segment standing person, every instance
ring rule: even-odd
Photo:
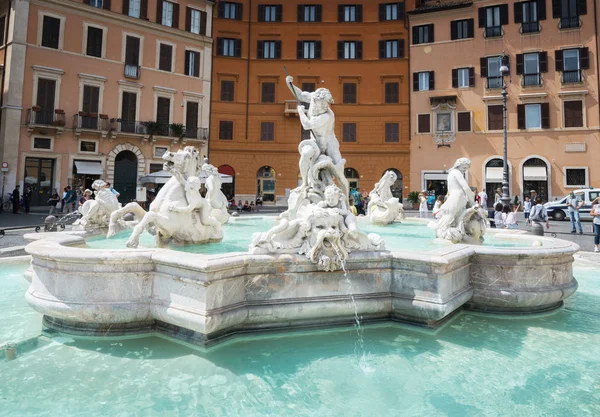
[[[487,205],[488,196],[484,188],[478,195],[480,200],[479,202],[481,207],[482,208],[487,211],[488,206]]]
[[[495,199],[494,203],[495,205],[499,203],[501,203],[502,196],[502,192],[501,188],[497,188],[496,191],[495,195]]]
[[[592,202],[592,208],[590,213],[593,218],[594,242],[595,247],[593,251],[597,253],[600,252],[599,246],[600,244],[600,196]]]
[[[532,209],[530,215],[530,219],[532,227],[538,226],[541,230],[543,236],[543,223],[545,223],[546,229],[549,229],[549,221],[546,209],[543,205],[541,197],[537,197],[536,202],[535,200],[536,205]]]
[[[68,191],[66,186],[63,190],[63,195],[61,201],[61,213],[64,213],[66,209],[67,210],[68,210],[66,200],[67,202],[67,199]]]
[[[77,197],[75,193],[71,188],[70,186],[66,186],[66,191],[65,204],[67,208],[67,213],[69,213],[75,210],[74,205],[77,199]],[[64,209],[63,212],[64,214]]]
[[[574,234],[576,233],[576,225],[579,230],[579,234],[583,234],[583,232],[580,217],[579,209],[583,206],[583,202],[580,197],[575,195],[574,191],[571,191],[566,201],[572,229],[571,233]]]
[[[51,197],[48,201],[49,205],[50,203],[50,208],[49,215],[52,215],[57,212],[57,206],[60,201],[60,198],[56,189],[53,189]]]
[[[529,219],[531,208],[531,202],[529,197],[527,196],[525,197],[524,206],[524,215],[526,223],[529,224]]]
[[[516,213],[519,209],[521,205],[517,205],[512,211],[510,205],[504,205],[502,212],[502,220],[505,228],[510,229],[518,229],[518,226],[516,217]]]
[[[17,214],[19,209],[20,191],[20,186],[16,185],[14,191],[13,189],[11,200],[12,198],[13,208],[13,214]]]
[[[495,204],[494,209],[495,209],[494,214],[494,219],[495,227],[498,228],[504,228],[503,215],[503,206],[501,202],[499,202]]]
[[[30,207],[32,196],[32,190],[31,188],[28,184],[23,195],[23,201],[25,208],[25,212],[28,213],[30,212]]]
[[[83,194],[83,195],[79,200],[79,207],[83,206],[84,203],[92,198],[92,191],[88,189],[86,189]]]
[[[530,190],[530,201],[532,205],[532,209],[536,204],[537,198],[537,192],[534,190]]]
[[[425,197],[426,192],[424,189],[419,195],[419,204],[420,202],[419,209],[419,213],[421,218],[427,218],[428,214],[427,198]]]

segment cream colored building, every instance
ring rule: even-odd
[[[206,156],[208,149],[212,43],[211,28],[213,2],[205,0],[7,0],[0,2],[0,21],[5,29],[0,56],[4,63],[2,109],[0,132],[0,160],[8,163],[4,186],[4,197],[18,184],[31,186],[33,191],[32,205],[45,205],[53,188],[61,191],[67,185],[89,188],[94,178],[108,179],[121,194],[121,203],[135,199],[140,176],[162,169],[161,153],[187,145],[195,145]]]
[[[600,187],[600,169],[598,165],[600,149],[598,90],[598,38],[594,2],[590,0],[538,0],[521,2],[480,0],[468,1],[422,1],[409,15],[411,38],[410,46],[411,98],[411,190],[427,189],[430,194],[444,194],[446,172],[458,157],[469,157],[472,162],[468,180],[472,188],[485,189],[490,197],[502,181],[503,133],[500,58],[503,52],[508,56],[510,73],[505,79],[508,84],[508,154],[510,195],[520,197],[534,189],[546,200],[552,200],[574,189],[592,186]]]

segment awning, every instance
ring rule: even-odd
[[[167,183],[172,176],[171,172],[166,171],[162,170],[157,172],[153,173],[140,177],[140,183],[145,184],[163,184]],[[222,183],[232,183],[233,179],[230,175],[220,174],[219,173]],[[201,175],[200,179],[202,184],[206,182],[206,177]]]
[[[547,171],[545,167],[539,167],[525,166],[523,169],[523,177],[525,181],[547,181]]]
[[[99,175],[103,175],[103,171],[102,167],[101,162],[97,161],[78,161],[74,161],[76,166],[77,174]]]
[[[488,183],[501,183],[503,179],[503,168],[501,167],[487,167],[486,170],[486,176],[485,181]]]

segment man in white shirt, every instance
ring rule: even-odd
[[[485,210],[487,210],[487,201],[488,197],[486,192],[483,188],[482,191],[478,194],[480,201],[480,206]]]

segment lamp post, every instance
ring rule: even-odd
[[[509,70],[507,63],[507,57],[504,52],[503,52],[500,58],[501,62],[500,72],[502,79],[502,92],[501,92],[503,103],[503,169],[502,192],[501,201],[503,205],[509,205],[511,199],[509,193],[509,175],[507,153],[507,86],[505,82],[505,75],[508,74]]]

